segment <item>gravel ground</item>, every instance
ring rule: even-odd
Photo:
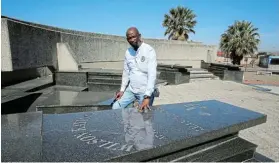
[[[275,161],[279,161],[279,103],[279,96],[275,95],[265,92],[257,90],[250,86],[229,81],[213,80],[207,80],[205,81],[200,81],[196,82],[170,86],[163,86],[160,88],[161,94],[159,98],[155,99],[154,105],[187,102],[207,100],[217,100],[241,107],[251,110],[259,112],[267,115],[267,122],[263,124],[244,130],[240,132],[240,137],[241,137],[258,145],[257,152]]]

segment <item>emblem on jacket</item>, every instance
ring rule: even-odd
[[[145,61],[145,57],[143,55],[141,58],[141,62],[144,62]]]

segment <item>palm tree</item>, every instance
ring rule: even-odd
[[[232,58],[232,63],[240,65],[240,61],[242,60],[244,56],[249,55],[253,55],[256,50],[258,49],[257,47],[260,41],[259,39],[260,35],[257,33],[258,29],[253,26],[251,22],[245,21],[236,21],[234,24],[228,27],[227,31],[221,35],[220,46],[221,50],[227,54],[228,55],[230,55],[231,60]]]
[[[180,40],[187,41],[189,37],[189,34],[190,32],[195,34],[194,27],[196,25],[197,21],[195,20],[196,16],[193,12],[193,11],[189,9],[184,7],[178,6],[179,7],[170,9],[169,14],[170,15],[166,14],[164,16],[163,27],[165,27],[167,28],[164,35],[169,35],[168,38],[169,39],[176,40]]]

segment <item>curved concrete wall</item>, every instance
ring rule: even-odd
[[[57,43],[67,43],[71,49],[78,64],[92,62],[99,62],[122,61],[126,50],[129,46],[125,38],[125,37],[77,31],[53,27],[14,19],[6,17],[2,17],[1,23],[2,27],[2,37],[1,43],[2,49],[1,54],[2,64],[1,71],[10,71],[35,67],[50,66],[57,67]],[[157,39],[144,39],[144,41],[154,47],[157,53],[157,59],[160,61],[172,62],[181,61],[191,61],[200,63],[200,60],[204,60],[208,62],[214,61],[217,50],[217,46],[202,45],[204,44],[193,42],[187,42]]]

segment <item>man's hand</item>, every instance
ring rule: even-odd
[[[147,98],[142,101],[142,105],[140,106],[140,110],[149,109],[149,104],[150,100],[151,99]]]
[[[117,100],[121,98],[123,96],[124,92],[122,91],[120,91],[116,93],[115,99]]]

